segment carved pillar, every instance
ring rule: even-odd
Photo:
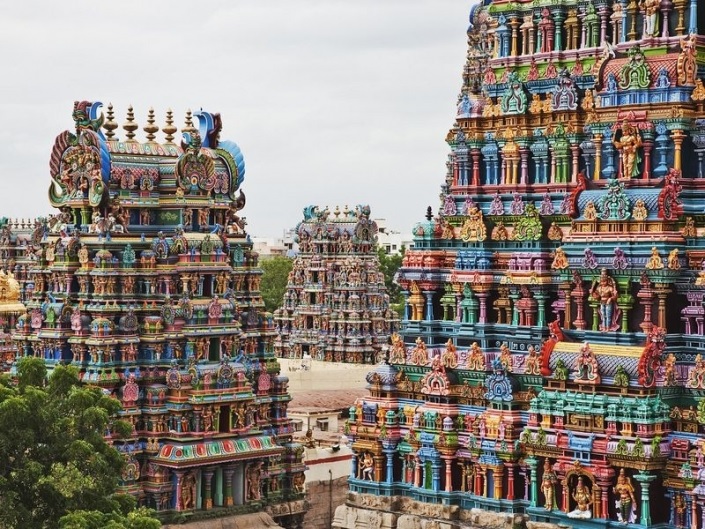
[[[684,18],[686,5],[689,0],[674,0],[674,4],[677,15],[676,34],[679,36],[683,36],[685,29],[685,22]]]
[[[507,466],[507,475],[508,483],[506,499],[509,500],[514,500],[514,485],[515,487],[514,478],[514,466],[515,465],[511,464]]]
[[[427,321],[431,321],[434,319],[433,310],[433,304],[432,299],[434,292],[432,291],[422,291],[426,299],[426,303],[425,320]]]
[[[404,302],[404,312],[403,317],[404,321],[408,321],[409,319],[410,308],[408,300],[409,300],[409,291],[403,290],[401,292]]]
[[[503,479],[504,467],[502,463],[496,467],[494,474],[494,479],[493,481],[494,485],[494,489],[493,498],[498,500],[503,498]]]
[[[697,34],[698,32],[697,22],[698,18],[698,14],[697,10],[698,6],[698,0],[690,0],[690,10],[689,25],[688,34]],[[663,14],[664,18],[666,17],[666,14]],[[702,526],[705,527],[705,522]],[[663,6],[663,0],[662,3]]]
[[[476,148],[471,149],[472,162],[473,160],[472,171],[472,186],[479,186],[480,184],[479,179],[480,181],[480,157],[481,151]]]
[[[666,303],[667,295],[671,292],[667,284],[661,284],[659,283],[655,285],[656,289],[655,293],[658,299],[657,321],[657,325],[662,329],[666,330]]]
[[[531,496],[530,499],[530,507],[537,507],[538,490],[537,473],[537,468],[538,462],[535,457],[532,456],[525,459],[525,461],[528,466],[530,470]]]
[[[478,323],[482,324],[487,323],[487,303],[488,293],[486,289],[479,289],[478,287],[476,294],[479,300],[479,319]]]
[[[685,135],[683,131],[679,129],[672,131],[672,137],[674,144],[674,169],[681,170],[682,168],[682,146]]]
[[[520,295],[518,290],[515,287],[509,295],[512,305],[512,316],[511,325],[515,326],[519,326],[519,309],[517,303],[519,299]]]
[[[374,455],[373,459],[374,461],[374,480],[377,482],[382,482],[383,463],[385,458],[381,455]]]
[[[595,164],[593,176],[593,180],[599,180],[601,172],[602,156],[602,141],[603,135],[598,133],[593,135],[593,141],[595,148]]]
[[[580,149],[578,144],[575,143],[570,146],[572,157],[572,166],[571,179],[570,181],[574,183],[577,182],[577,178],[579,171],[579,155]]]
[[[521,179],[520,181],[521,185],[528,185],[528,157],[529,149],[525,147],[521,147],[519,153],[520,151],[521,167]]]
[[[651,154],[653,146],[653,140],[645,138],[643,142],[644,154],[644,163],[643,174],[642,178],[646,180],[651,179]]]
[[[608,21],[607,23],[608,18],[608,14],[607,7],[603,5],[599,7],[598,12],[600,19],[600,39],[598,44],[607,41],[607,34],[606,36]]]
[[[576,320],[572,322],[576,330],[585,330],[586,321],[584,319],[584,310],[585,292],[581,285],[578,285],[570,294],[570,298],[574,298],[576,305]]]
[[[554,44],[554,51],[561,52],[563,47],[562,38],[563,28],[562,28],[565,15],[562,11],[558,10],[554,12],[553,17],[555,23]]]
[[[663,38],[669,38],[669,15],[673,8],[673,2],[670,0],[661,0],[660,6],[662,27],[661,36]]]
[[[393,464],[395,451],[393,446],[391,449],[385,449],[384,451],[386,458],[386,472],[385,481],[388,485],[393,483]]]
[[[511,33],[511,49],[510,56],[518,56],[518,32],[519,20],[515,17],[510,21]]]
[[[568,280],[561,283],[560,288],[564,293],[565,305],[565,309],[563,325],[563,329],[570,329],[572,322],[572,304],[570,292],[571,290],[571,284]]]
[[[647,527],[651,525],[650,505],[649,492],[650,483],[656,479],[656,476],[643,471],[634,475],[635,480],[641,485],[641,517],[640,522],[643,526]]]
[[[536,326],[543,328],[545,325],[545,305],[547,297],[546,293],[542,291],[538,291],[534,296],[537,302],[537,317]]]
[[[627,6],[627,11],[631,20],[630,28],[627,36],[629,41],[635,40],[637,36],[636,26],[638,9],[638,4],[636,0],[631,0]]]
[[[452,458],[448,457],[444,459],[445,463],[445,489],[444,487],[445,492],[452,492],[452,468],[451,470]]]
[[[640,303],[644,309],[644,318],[642,322],[639,326],[645,334],[649,333],[653,327],[652,316],[652,308],[654,295],[650,285],[642,286],[636,297],[640,299]]]
[[[422,465],[418,457],[415,459],[414,476],[414,486],[416,487],[420,487],[421,483],[421,467]]]
[[[440,461],[434,460],[431,465],[432,471],[432,489],[435,493],[440,491],[440,470],[441,466]]]

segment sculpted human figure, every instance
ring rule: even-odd
[[[642,161],[638,150],[642,145],[642,140],[638,130],[625,120],[622,125],[621,130],[622,134],[619,140],[613,140],[614,144],[620,152],[620,155],[622,167],[621,178],[628,179],[639,175],[639,169],[638,164]]]
[[[594,283],[591,294],[593,298],[599,300],[600,305],[599,312],[601,321],[599,329],[602,331],[613,331],[619,328],[618,313],[615,309],[618,293],[615,281],[608,275],[607,270],[603,267],[598,281]]]
[[[574,490],[572,494],[572,498],[576,503],[576,508],[572,511],[568,513],[568,517],[573,518],[592,518],[591,506],[593,502],[591,492],[587,485],[584,484],[583,476],[579,476]]]
[[[548,458],[544,461],[543,474],[541,485],[541,489],[545,498],[545,502],[544,506],[546,510],[552,510],[556,508],[555,493],[555,486],[557,482],[557,477]]]
[[[633,486],[630,479],[626,476],[625,469],[623,468],[620,470],[614,490],[617,497],[615,503],[618,520],[624,524],[636,522],[636,503]]]

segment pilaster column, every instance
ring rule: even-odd
[[[478,323],[482,324],[487,323],[487,302],[488,292],[483,289],[481,291],[479,288],[476,294],[479,300],[479,321]]]
[[[207,510],[213,508],[212,489],[212,478],[214,474],[214,468],[205,468],[202,473],[202,480],[204,484],[204,491],[205,503],[204,508]]]
[[[542,291],[538,291],[534,296],[537,302],[537,317],[536,326],[542,328],[546,325],[545,320],[545,306],[547,295]]]
[[[644,166],[642,179],[646,180],[651,179],[651,156],[653,145],[653,139],[644,139],[643,143],[644,153]]]
[[[385,481],[388,485],[393,483],[393,467],[394,455],[395,451],[393,447],[390,449],[383,449],[386,457],[386,472]]]
[[[561,10],[558,10],[553,13],[553,18],[555,23],[554,44],[554,51],[558,52],[563,50],[563,46],[562,39],[563,22],[566,16]]]
[[[578,143],[574,143],[570,146],[572,158],[571,178],[570,181],[574,183],[577,182],[577,178],[579,171],[579,155],[580,149]]]
[[[493,484],[494,482],[494,489],[493,498],[498,500],[503,497],[503,475],[504,471],[503,464],[499,464],[495,470]]]
[[[514,465],[507,465],[507,473],[508,485],[506,499],[509,500],[514,500],[514,485],[515,487],[514,478]]]
[[[472,186],[479,186],[480,184],[479,179],[480,181],[480,157],[481,151],[474,147],[471,151],[472,161],[473,159],[472,174]]]
[[[607,41],[606,34],[608,22],[608,14],[606,6],[600,6],[598,10],[599,15],[600,19],[600,43]]]
[[[698,0],[690,0],[690,4],[689,31],[688,29],[689,34],[698,34],[697,20],[698,14],[697,10],[698,6]],[[666,18],[666,14],[664,14],[663,17]]]
[[[224,503],[226,507],[233,506],[234,504],[232,482],[233,484],[233,476],[236,469],[229,467],[223,468],[224,484],[224,488],[225,494]]]
[[[451,470],[452,459],[449,457],[444,459],[445,463],[445,492],[452,492],[452,468]]]
[[[634,475],[635,480],[641,485],[641,519],[640,521],[643,526],[647,527],[651,525],[650,505],[649,492],[650,483],[656,479],[656,476],[643,471]]]
[[[519,20],[515,17],[510,21],[511,33],[511,50],[510,55],[514,57],[518,55],[518,32]]]
[[[519,292],[514,288],[511,293],[510,291],[509,297],[512,303],[512,320],[511,324],[514,326],[519,326],[519,311],[518,307],[517,302],[519,298]]]
[[[409,296],[409,291],[403,290],[401,293],[403,297],[404,303],[404,312],[403,317],[404,321],[408,321],[409,319],[409,315],[410,307],[408,302]]]
[[[682,147],[683,141],[686,136],[682,130],[678,129],[673,131],[672,132],[672,138],[674,142],[674,169],[681,170],[682,168]]]
[[[603,138],[602,134],[594,134],[593,138],[593,142],[595,146],[595,164],[593,176],[593,180],[598,180],[600,179],[602,160],[602,142]]]
[[[537,470],[538,462],[535,457],[532,456],[525,459],[525,461],[528,466],[530,470],[530,485],[531,489],[530,504],[531,507],[537,507],[538,488],[537,475]]]
[[[661,0],[660,6],[662,27],[661,36],[663,38],[669,38],[669,15],[673,8],[673,3],[669,0]],[[691,26],[693,23],[691,20]],[[697,30],[694,32],[697,33]]]
[[[175,470],[173,471],[177,478],[176,490],[175,494],[176,496],[175,507],[177,511],[181,511],[185,509],[184,508],[182,502],[182,486],[183,478],[186,472],[187,471],[181,470]]]
[[[421,461],[417,458],[415,459],[414,476],[414,486],[416,487],[420,487],[421,485],[421,472],[422,470],[421,465],[422,467]],[[424,467],[424,475],[425,473],[425,465]]]
[[[657,322],[658,320],[657,326],[665,330],[666,330],[666,300],[667,296],[670,292],[670,290],[666,284],[656,284],[656,295],[658,299]]]
[[[434,292],[432,291],[423,291],[424,297],[425,295],[426,300],[425,321],[433,321],[433,304],[432,299]]]
[[[520,183],[522,185],[528,185],[528,158],[529,148],[523,147],[519,149],[520,154],[520,158],[521,162],[520,163],[521,170]]]
[[[432,489],[435,493],[440,491],[440,468],[441,466],[439,461],[435,460],[432,463]]]
[[[635,40],[637,36],[636,27],[637,16],[638,10],[638,5],[636,0],[631,0],[627,6],[627,11],[631,20],[629,31],[627,35],[629,41]]]

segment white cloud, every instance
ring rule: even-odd
[[[179,0],[124,1],[111,3],[80,0],[62,3],[47,0],[34,2],[13,2],[0,9],[0,46],[3,50],[0,89],[4,95],[0,108],[5,126],[0,131],[0,216],[25,217],[47,213],[48,161],[55,135],[72,126],[71,112],[74,99],[113,101],[119,123],[123,122],[128,104],[133,104],[138,122],[144,126],[148,108],[153,105],[161,122],[167,107],[173,108],[181,126],[186,108],[202,108],[223,114],[223,137],[239,143],[245,155],[248,230],[255,235],[274,235],[300,221],[303,206],[370,203],[374,216],[385,217],[394,229],[408,230],[423,217],[427,204],[437,208],[439,187],[444,178],[447,149],[443,139],[452,122],[465,54],[467,17],[471,2],[454,0],[243,0],[195,3]]]

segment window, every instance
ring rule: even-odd
[[[303,420],[299,419],[292,419],[292,423],[294,430],[298,432],[302,431],[303,424]]]
[[[317,419],[316,421],[316,425],[319,430],[324,432],[328,431],[329,423],[328,419]]]

